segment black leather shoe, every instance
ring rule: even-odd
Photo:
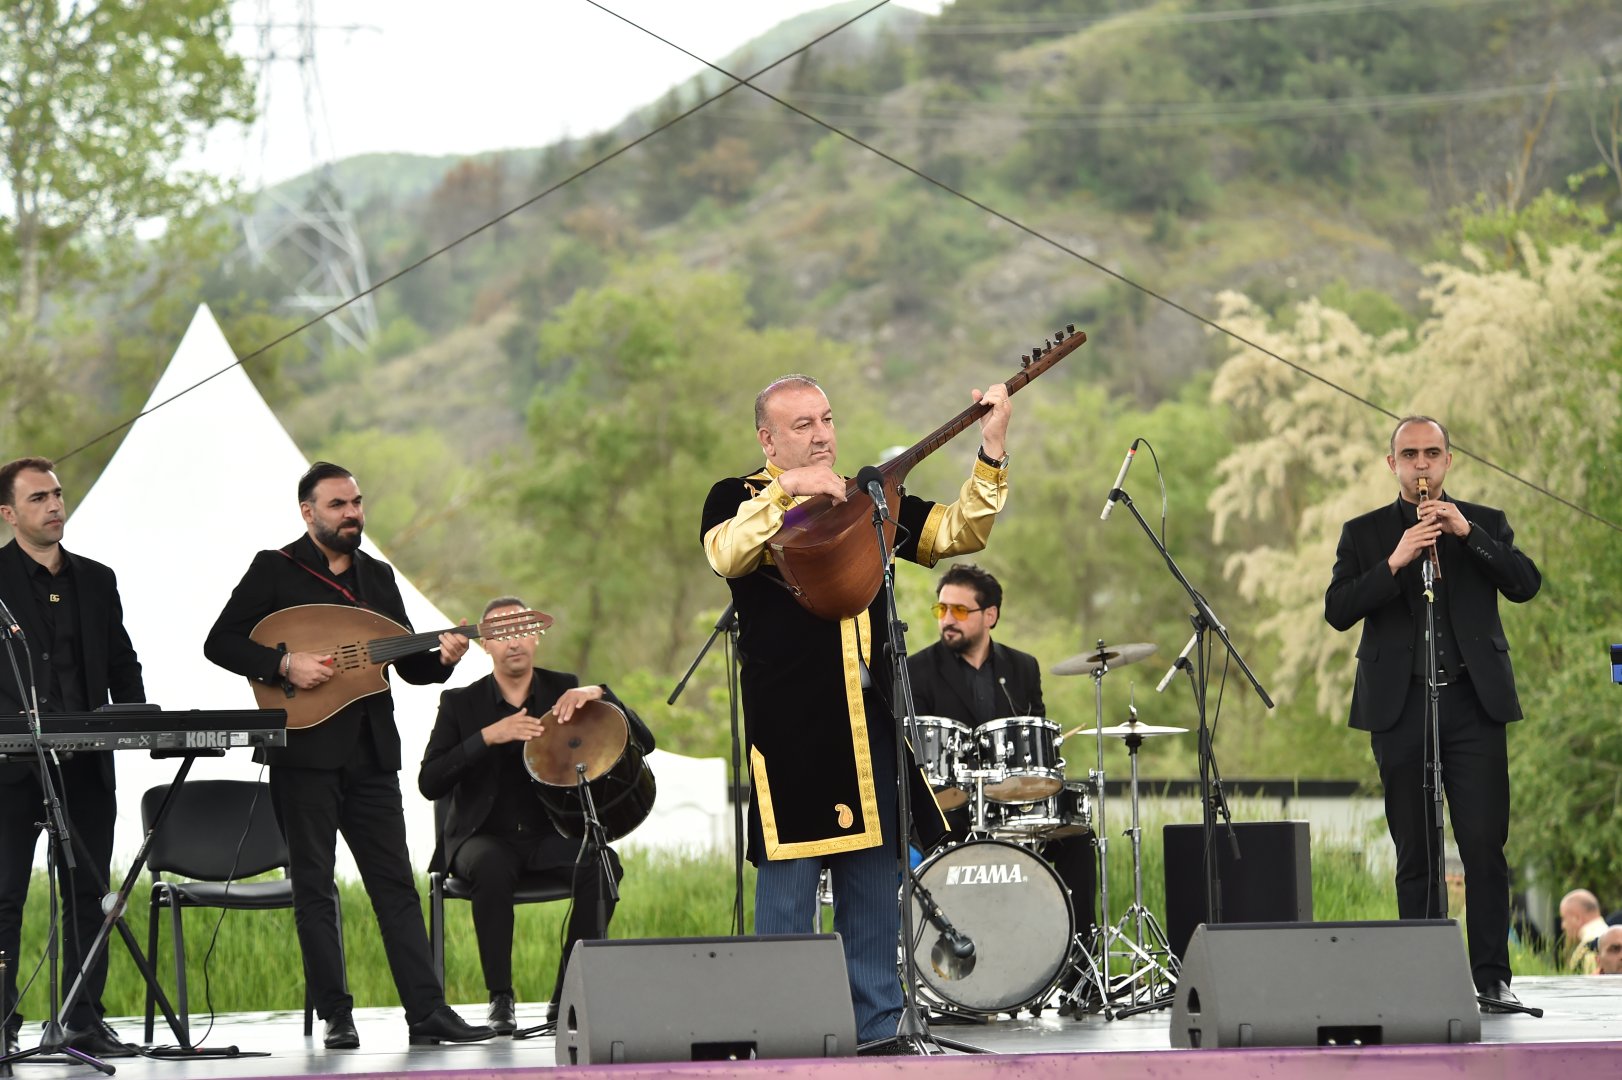
[[[358,1032],[355,1026],[351,1009],[339,1009],[325,1020],[325,1028],[323,1042],[326,1049],[357,1049],[360,1045]]]
[[[468,1024],[455,1012],[447,1006],[441,1006],[425,1018],[408,1026],[409,1045],[436,1045],[441,1042],[466,1043],[488,1040],[496,1036],[496,1031],[490,1026]]]
[[[509,991],[493,993],[487,1011],[487,1025],[498,1035],[511,1035],[516,1031],[515,1002],[513,993]]]
[[[18,1053],[20,1049],[19,1028],[5,1027],[3,1035],[3,1054],[7,1056]]]
[[[1519,1010],[1503,1006],[1520,1006],[1521,1002],[1505,982],[1501,981],[1479,991],[1481,1013],[1509,1013]]]
[[[103,1021],[98,1021],[86,1028],[67,1027],[63,1045],[98,1059],[133,1057],[138,1055],[140,1049],[132,1044],[122,1042],[112,1028]]]

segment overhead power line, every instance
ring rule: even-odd
[[[316,316],[248,354],[59,457],[64,461],[234,368],[244,364],[338,312],[583,177],[690,116],[745,86],[802,118],[862,148],[885,161],[1142,294],[1239,343],[1395,421],[1398,414],[1141,283],[1089,257],[1066,244],[968,194],[755,84],[756,79],[890,2],[881,0],[748,76],[738,76],[594,0],[584,0],[592,6],[680,52],[731,80],[731,84],[607,153],[555,183],[379,281],[365,291]],[[1454,446],[1459,453],[1615,532],[1622,532],[1622,526],[1461,446]]]
[[[1114,31],[1150,27],[1284,19],[1354,14],[1384,10],[1403,11],[1435,8],[1517,3],[1521,0],[1325,0],[1325,2],[1292,4],[1228,10],[1201,10],[1174,12],[1144,10],[1110,15],[1056,18],[1049,14],[1024,17],[1004,12],[988,13],[983,20],[960,17],[941,20],[918,28],[918,36],[990,36],[1044,33],[1073,33],[1090,29]]]

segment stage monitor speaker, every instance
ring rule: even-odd
[[[837,934],[626,940],[580,940],[572,951],[561,994],[556,1037],[556,1060],[558,1065],[852,1056],[856,1049],[855,1020],[841,939]]]
[[[1171,1024],[1171,1045],[1185,1048],[1267,1046],[1360,1046],[1403,1043],[1455,1043],[1480,1041],[1481,1023],[1469,964],[1459,927],[1453,920],[1417,920],[1400,922],[1351,922],[1200,925],[1191,939],[1176,986]]]
[[[1309,825],[1303,821],[1237,822],[1233,825],[1242,857],[1235,863],[1226,835],[1226,825],[1218,824],[1215,837],[1221,885],[1221,922],[1311,922],[1313,917]],[[1201,825],[1174,824],[1163,827],[1167,938],[1172,952],[1181,959],[1196,925],[1209,921],[1206,902]]]

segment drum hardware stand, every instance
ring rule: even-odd
[[[738,646],[739,626],[734,603],[729,603],[715,624],[709,636],[667,699],[667,705],[674,705],[717,637],[726,634],[725,654],[728,679],[731,748],[731,783],[733,795],[734,861],[735,899],[733,913],[733,931],[738,936],[745,935],[743,854],[746,848],[740,727],[739,652]]]
[[[1180,967],[1163,929],[1143,903],[1141,852],[1140,797],[1138,756],[1144,736],[1134,733],[1124,739],[1130,762],[1130,794],[1132,825],[1125,833],[1131,838],[1134,891],[1134,902],[1122,915],[1121,926],[1123,933],[1129,921],[1134,924],[1135,934],[1133,941],[1141,963],[1119,988],[1124,991],[1130,988],[1129,997],[1135,1003],[1116,1012],[1118,1018],[1171,1005]],[[1132,722],[1137,720],[1136,706],[1129,706]]]
[[[577,785],[576,791],[584,809],[582,845],[575,864],[578,868],[587,851],[594,849],[603,887],[598,890],[595,927],[600,938],[607,934],[607,909],[610,901],[618,902],[619,890],[613,871],[606,831],[599,818],[589,784],[586,762],[576,762]],[[558,1020],[549,1020],[531,1027],[517,1030],[509,1037],[515,1040],[528,1038],[538,1035],[555,1033]]]
[[[1062,1015],[1079,1011],[1092,1011],[1084,1002],[1092,994],[1096,992],[1098,1008],[1108,1020],[1114,1018],[1109,1002],[1112,995],[1109,964],[1111,938],[1118,933],[1111,924],[1109,907],[1104,750],[1102,682],[1109,669],[1104,638],[1097,640],[1098,663],[1090,673],[1094,682],[1097,755],[1096,768],[1089,771],[1089,778],[1095,786],[1097,801],[1095,838],[1100,896],[1100,906],[1096,925],[1091,932],[1076,934],[1076,955],[1081,964],[1081,978],[1061,995],[1060,1011]]]
[[[932,1034],[918,997],[920,981],[913,947],[914,935],[913,905],[916,884],[910,863],[909,841],[913,823],[907,756],[908,737],[918,746],[917,716],[906,657],[905,638],[906,625],[900,619],[895,595],[894,554],[883,529],[889,512],[882,502],[875,498],[872,520],[883,569],[880,591],[884,597],[888,634],[887,652],[892,678],[892,710],[898,715],[894,727],[897,797],[896,859],[902,887],[899,892],[903,977],[903,1004],[896,1035],[866,1045],[871,1049],[892,1045],[904,1046],[921,1055],[945,1054],[950,1049],[968,1053],[990,1053],[981,1047]]]
[[[1237,841],[1220,787],[1213,790],[1212,779],[1216,769],[1206,701],[1209,678],[1205,634],[1214,632],[1267,709],[1275,708],[1273,701],[1237,649],[1207,601],[1189,582],[1160,538],[1138,510],[1127,492],[1117,486],[1109,492],[1109,501],[1124,503],[1165,563],[1170,572],[1189,597],[1194,607],[1191,619],[1194,629],[1193,651],[1196,656],[1197,675],[1191,672],[1198,722],[1199,739],[1198,746],[1203,824],[1204,875],[1207,923],[1221,924],[1219,867],[1215,847],[1216,820],[1219,810],[1229,825],[1227,836],[1235,858],[1239,857]]]

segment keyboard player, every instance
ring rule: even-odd
[[[0,515],[12,529],[13,539],[0,550],[0,594],[21,632],[11,634],[25,678],[29,669],[20,652],[28,650],[42,714],[88,711],[106,703],[144,702],[141,666],[125,628],[116,578],[110,567],[67,551],[62,544],[66,513],[63,490],[50,460],[27,456],[0,466]],[[75,842],[79,865],[73,873],[63,872],[59,883],[64,911],[62,986],[69,987],[102,923],[100,900],[108,879],[117,811],[113,753],[78,754],[51,767]],[[3,991],[4,1042],[8,1052],[17,1045],[23,1015],[16,1000],[21,924],[44,807],[36,764],[0,763],[0,949],[9,959]],[[135,1054],[103,1020],[102,996],[108,959],[103,949],[87,973],[86,991],[66,1020],[68,1044],[96,1058],[125,1057]],[[0,714],[13,716],[23,712],[23,698],[7,664],[0,668]],[[35,1005],[37,1019],[49,1004]]]

